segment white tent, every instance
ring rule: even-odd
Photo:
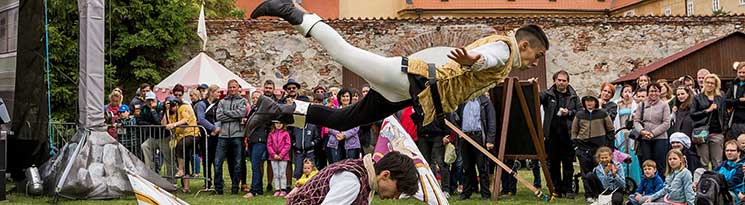
[[[205,84],[209,85],[214,84],[220,86],[221,90],[226,90],[228,81],[234,79],[238,81],[244,91],[248,91],[252,92],[256,89],[250,84],[207,55],[207,54],[201,51],[198,55],[179,68],[179,69],[163,80],[154,87],[154,91],[157,95],[159,100],[164,100],[166,96],[170,95],[170,90],[177,84],[183,85],[187,90],[184,94],[184,99],[188,98],[188,91],[197,87],[201,84]]]

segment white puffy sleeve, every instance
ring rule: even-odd
[[[334,174],[331,178],[329,182],[329,191],[326,195],[326,197],[321,204],[326,205],[352,204],[357,197],[360,191],[360,187],[359,178],[351,172],[343,171]]]
[[[470,68],[474,70],[479,70],[501,66],[506,64],[510,56],[510,49],[506,42],[502,41],[498,41],[485,44],[473,49],[468,51],[480,54],[481,58],[475,63]]]

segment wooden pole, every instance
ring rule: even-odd
[[[513,95],[512,94],[514,87],[514,81],[509,77],[504,79],[504,84],[503,91],[501,108],[502,112],[501,126],[502,128],[497,141],[498,144],[495,144],[497,151],[497,159],[504,159],[506,142],[508,134],[507,128],[509,124],[511,112],[512,99]],[[502,169],[496,169],[494,172],[493,190],[492,200],[497,200],[500,192],[501,177],[502,173]],[[496,96],[490,96],[491,98]],[[493,99],[492,102],[496,102]]]
[[[543,132],[541,125],[543,123],[535,123],[534,119],[540,119],[540,115],[537,111],[535,116],[531,116],[528,107],[527,101],[524,93],[521,86],[519,84],[516,84],[517,97],[520,102],[520,106],[522,107],[523,115],[528,123],[527,122],[529,133],[534,144],[539,161],[541,161],[544,174],[544,176],[551,176],[545,174],[549,173],[546,161],[547,156],[544,149],[543,143],[539,143],[544,139],[542,134]],[[549,190],[549,193],[554,194],[554,189],[552,180],[550,177],[546,177],[546,183]],[[539,98],[537,90],[537,86],[533,86],[534,89],[531,90],[536,98]],[[536,107],[535,108],[536,111],[540,110],[539,103],[535,103]],[[531,81],[530,84],[535,83],[535,81]],[[535,127],[538,126],[539,130]]]

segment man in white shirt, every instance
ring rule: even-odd
[[[366,205],[372,200],[374,193],[378,192],[380,199],[398,199],[401,194],[414,195],[418,190],[419,176],[413,160],[405,155],[395,151],[387,154],[377,162],[373,162],[372,155],[368,154],[362,159],[356,159],[344,160],[330,165],[322,170],[297,190],[287,196],[288,204],[361,204]]]

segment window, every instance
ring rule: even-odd
[[[745,6],[745,0],[739,0],[739,5],[741,6]]]
[[[712,0],[712,10],[715,11],[719,10],[721,9],[720,5],[720,1],[718,0]]]
[[[13,8],[9,9],[0,12],[0,53],[8,53],[15,52],[17,48],[17,29],[18,7]]]
[[[630,11],[626,11],[624,14],[624,16],[633,16],[635,15],[635,11],[633,10],[628,10]]]
[[[686,6],[686,12],[688,16],[692,16],[694,13],[694,7],[693,0],[688,0]]]
[[[669,16],[672,15],[672,12],[670,7],[666,7],[664,10],[664,14],[665,16]]]

